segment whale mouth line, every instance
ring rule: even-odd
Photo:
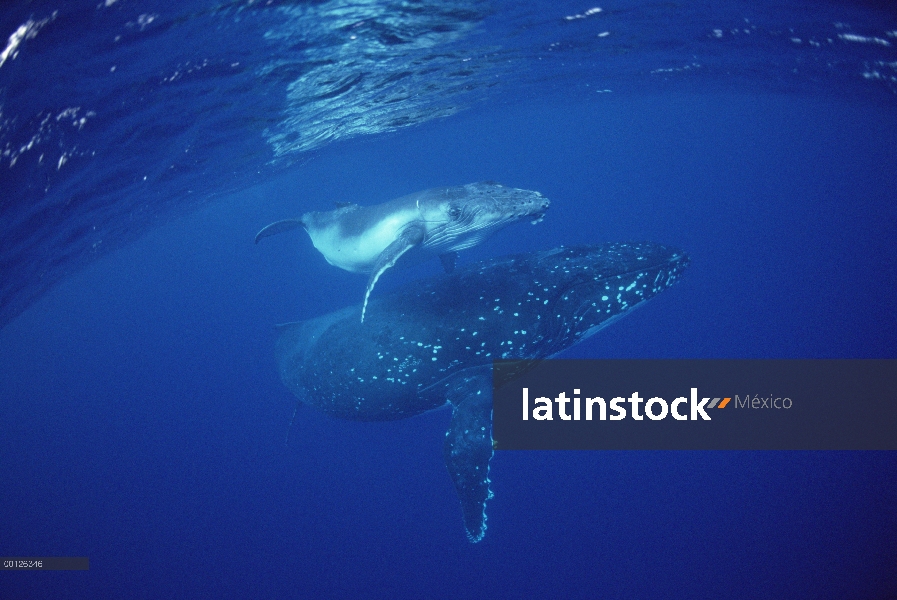
[[[519,220],[515,215],[506,216],[498,219],[482,219],[478,222],[474,222],[474,214],[463,222],[450,222],[430,234],[422,246],[431,249],[446,249],[446,251],[457,251],[466,249],[479,243],[489,236],[493,232]]]

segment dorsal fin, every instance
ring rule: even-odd
[[[305,227],[305,224],[299,219],[288,219],[269,224],[257,233],[255,240],[256,245],[262,238],[299,228],[300,227]]]
[[[353,208],[358,208],[359,205],[355,204],[356,203],[342,202],[335,202],[336,209]]]

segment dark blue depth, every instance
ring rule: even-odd
[[[300,230],[253,246],[253,235],[268,222],[349,200],[368,205],[430,187],[490,180],[543,193],[553,203],[542,224],[518,224],[460,255],[462,261],[575,244],[643,240],[682,247],[692,263],[678,284],[563,356],[590,358],[897,358],[897,202],[897,116],[891,96],[752,93],[749,89],[591,94],[546,82],[519,95],[494,98],[458,115],[388,134],[327,145],[287,173],[149,229],[142,237],[61,281],[0,332],[0,556],[88,556],[89,572],[0,573],[0,597],[19,598],[527,598],[891,598],[897,594],[897,454],[886,452],[498,452],[493,459],[487,535],[477,546],[466,542],[458,502],[440,454],[449,411],[437,411],[403,421],[372,423],[341,421],[301,408],[289,430],[295,400],[279,380],[274,359],[275,323],[304,319],[359,301],[367,279],[328,266]],[[440,270],[438,261],[385,273],[373,294]]]

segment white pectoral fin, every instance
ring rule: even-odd
[[[424,237],[424,227],[417,225],[413,225],[403,229],[399,236],[382,251],[375,262],[365,293],[362,309],[361,320],[363,322],[370,294],[382,273],[394,265],[399,258],[409,250],[421,243]]]
[[[262,238],[306,226],[300,219],[288,219],[269,224],[257,233],[255,240],[256,245]]]

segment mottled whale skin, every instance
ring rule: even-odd
[[[281,325],[276,352],[282,381],[301,401],[337,418],[367,421],[401,419],[450,404],[453,410],[444,445],[444,458],[460,499],[468,538],[475,543],[483,538],[486,528],[485,503],[491,496],[488,473],[492,450],[492,359],[538,359],[550,357],[584,339],[676,282],[690,261],[682,250],[650,243],[615,243],[592,246],[564,248],[498,258],[469,265],[450,274],[408,284],[372,301],[372,310],[365,324],[358,322],[356,308],[349,308],[306,321]]]
[[[300,227],[305,228],[315,246],[330,264],[351,272],[370,274],[361,311],[361,320],[364,320],[369,297],[379,277],[408,251],[417,248],[439,255],[447,273],[454,269],[456,252],[476,245],[501,228],[521,220],[540,222],[550,202],[538,192],[507,187],[493,182],[480,182],[461,186],[429,189],[373,206],[363,207],[356,204],[342,204],[334,211],[305,213],[301,218],[275,222],[262,229],[255,238],[256,243],[265,237]]]

